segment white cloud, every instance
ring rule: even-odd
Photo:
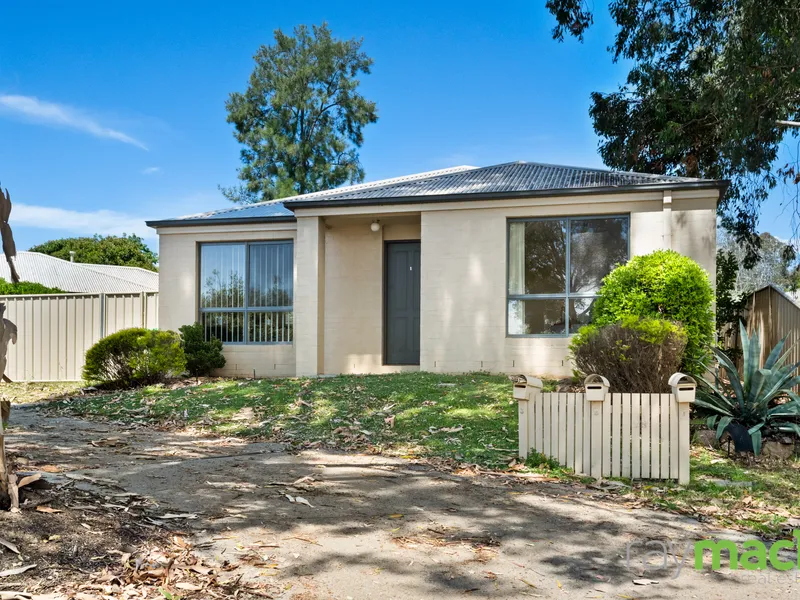
[[[134,234],[144,238],[152,238],[157,237],[155,231],[145,225],[145,220],[128,214],[107,210],[85,211],[78,211],[59,208],[14,203],[10,221],[12,228],[19,226],[67,231],[74,234],[84,234],[119,235],[123,233]]]
[[[150,175],[157,174],[161,172],[161,168],[159,167],[149,167],[144,169],[140,172],[144,175]]]
[[[63,105],[44,101],[32,96],[10,95],[0,95],[0,111],[24,117],[36,122],[47,125],[65,127],[85,132],[96,137],[112,139],[147,150],[146,146],[138,140],[120,131],[101,125],[96,119],[77,109]]]

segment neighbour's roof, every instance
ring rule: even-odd
[[[219,222],[266,221],[292,220],[295,209],[334,205],[356,205],[459,201],[583,193],[604,193],[635,190],[697,188],[726,188],[727,182],[723,181],[556,165],[528,162],[515,162],[479,168],[464,166],[344,187],[272,201],[226,209],[163,221],[152,221],[147,224],[155,227]]]
[[[135,267],[75,263],[41,253],[21,251],[16,256],[16,268],[22,280],[39,283],[48,287],[57,288],[66,292],[87,293],[158,292],[158,273]],[[10,282],[10,272],[4,256],[0,254],[0,277]]]

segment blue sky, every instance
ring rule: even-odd
[[[602,167],[587,109],[591,90],[612,91],[625,76],[624,66],[612,64],[606,49],[614,30],[603,11],[583,44],[551,40],[552,21],[541,2],[376,3],[284,2],[140,2],[135,3],[54,1],[1,3],[0,15],[0,183],[10,189],[14,203],[11,221],[20,250],[49,239],[74,235],[137,233],[156,246],[155,233],[144,226],[145,221],[229,206],[216,187],[235,184],[239,149],[225,120],[224,102],[230,92],[243,90],[253,66],[252,56],[260,45],[271,42],[273,29],[327,21],[338,38],[364,37],[364,49],[375,61],[372,74],[363,78],[362,93],[378,103],[379,122],[366,128],[361,157],[369,180],[462,164],[487,165],[516,159]],[[789,237],[788,220],[780,217],[773,201],[761,225],[781,237]]]

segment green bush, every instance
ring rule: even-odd
[[[710,357],[710,351],[714,338],[714,314],[712,308],[714,293],[707,274],[695,261],[672,250],[659,250],[647,255],[636,256],[626,264],[619,266],[605,277],[597,299],[593,307],[592,318],[594,325],[601,326],[617,323],[627,317],[649,317],[681,323],[687,337],[685,355],[680,369],[691,374],[702,374]]]
[[[83,374],[84,380],[101,384],[122,387],[151,384],[182,374],[187,366],[179,335],[173,331],[161,331],[138,328],[132,328],[119,331],[100,340],[87,351]]]
[[[57,288],[50,288],[39,283],[22,281],[18,283],[12,283],[0,277],[0,295],[17,295],[40,294],[47,294],[64,293],[64,291]]]
[[[181,335],[183,348],[189,374],[196,377],[209,375],[212,370],[224,367],[226,360],[222,353],[222,343],[218,338],[205,339],[203,326],[199,323],[191,325],[185,325],[179,328]]]
[[[661,319],[648,317],[642,318],[627,316],[617,323],[602,326],[591,325],[581,328],[570,344],[572,356],[580,375],[598,374],[606,376],[614,392],[654,392],[669,391],[668,379],[675,372],[679,370],[687,342],[687,336],[681,325]]]

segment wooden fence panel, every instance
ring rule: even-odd
[[[129,327],[157,328],[158,319],[158,293],[149,292],[128,294],[69,294],[0,296],[0,301],[6,305],[5,318],[16,324],[18,331],[17,343],[9,345],[6,375],[13,381],[80,381],[86,351],[102,337]]]
[[[604,400],[589,402],[585,394],[563,393],[536,393],[520,422],[520,440],[532,447],[528,449],[521,449],[521,455],[527,456],[527,451],[532,449],[580,473],[596,477],[619,476],[637,479],[676,479],[682,483],[689,481],[689,404],[679,404],[673,394],[607,394]]]

